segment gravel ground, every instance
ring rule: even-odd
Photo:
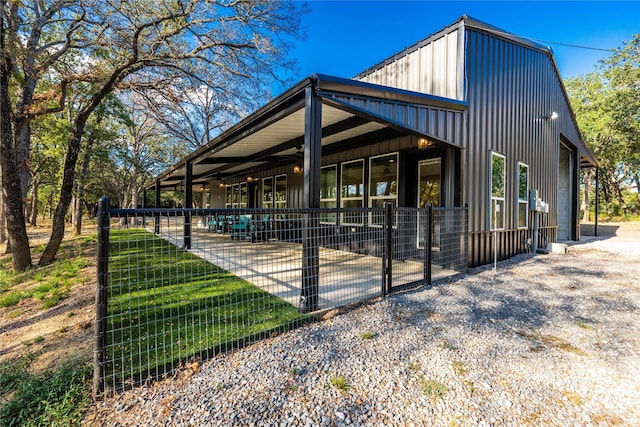
[[[630,234],[594,238],[588,237],[561,255],[523,255],[499,264],[498,270],[478,269],[457,281],[398,294],[262,342],[237,352],[192,365],[174,378],[136,389],[98,403],[84,421],[88,425],[122,426],[127,425],[256,425],[307,426],[334,425],[461,426],[542,425],[565,426],[640,425],[640,231],[639,226]]]

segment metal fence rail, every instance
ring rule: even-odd
[[[278,210],[154,209],[125,210],[109,209],[107,200],[102,200],[99,206],[99,248],[94,387],[94,394],[100,395],[159,377],[194,358],[207,358],[217,353],[230,351],[267,336],[288,330],[314,318],[309,314],[381,296],[396,289],[431,282],[432,276],[438,278],[464,271],[466,255],[466,209],[450,210],[396,208],[354,209],[282,209]],[[437,246],[430,244],[429,239],[435,239]]]

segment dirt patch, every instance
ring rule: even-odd
[[[13,306],[0,308],[0,363],[30,354],[38,356],[30,366],[35,373],[55,368],[72,358],[90,359],[92,354],[93,336],[93,323],[95,315],[95,290],[96,282],[94,280],[85,283],[74,285],[67,297],[50,309],[43,309],[41,301],[34,298],[27,298]],[[30,227],[28,231],[32,248],[46,244],[50,233],[45,226]],[[95,265],[91,265],[81,272],[91,274],[90,270],[95,271]],[[88,256],[95,260],[95,247]],[[93,227],[86,232],[90,235],[93,231]],[[37,262],[37,253],[33,258]],[[0,249],[4,254],[4,246]]]

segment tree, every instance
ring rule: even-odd
[[[6,5],[4,0],[1,4],[0,17],[0,168],[2,179],[2,196],[4,203],[4,214],[6,219],[9,242],[13,249],[13,268],[18,272],[31,266],[31,257],[22,204],[16,152],[14,146],[11,118],[12,111],[9,90],[9,78],[12,67],[11,58],[8,54],[5,33],[5,16]]]
[[[85,205],[89,205],[85,199],[85,195],[86,183],[89,177],[89,170],[91,162],[100,146],[108,145],[110,141],[117,139],[116,125],[117,121],[126,115],[124,107],[118,98],[111,94],[95,111],[85,130],[85,142],[82,149],[82,159],[75,184],[74,189],[74,202],[72,220],[75,235],[80,235],[82,228],[82,218]],[[97,196],[94,200],[94,202],[98,200]]]
[[[127,98],[127,116],[122,118],[122,131],[118,141],[112,151],[116,166],[115,171],[119,175],[116,181],[121,183],[121,206],[125,208],[136,208],[140,199],[139,194],[143,185],[152,176],[176,161],[171,154],[173,142],[163,133],[164,129],[149,114],[146,102],[134,93],[128,93]]]
[[[163,85],[159,85],[150,90],[137,91],[137,95],[142,99],[148,113],[166,133],[182,144],[181,157],[205,144],[218,134],[246,115],[259,107],[260,102],[265,100],[255,96],[260,90],[253,81],[244,81],[231,73],[209,73],[206,77],[207,85],[201,84],[199,80],[183,79],[179,81],[170,81]],[[229,87],[235,88],[235,93],[229,92]]]
[[[85,85],[86,97],[77,100],[64,162],[59,199],[53,218],[52,234],[39,263],[48,264],[54,259],[64,234],[64,218],[71,201],[75,179],[76,165],[82,145],[83,134],[89,117],[108,95],[118,88],[140,89],[157,87],[168,81],[190,80],[208,86],[206,76],[211,74],[230,75],[243,80],[255,79],[261,89],[257,97],[268,97],[268,83],[276,77],[278,68],[290,66],[285,59],[292,40],[301,35],[299,16],[301,9],[291,2],[260,0],[188,0],[131,0],[107,2],[99,0],[54,0],[35,2],[11,2],[9,8],[3,7],[10,22],[11,48],[3,50],[20,78],[14,118],[17,128],[16,151],[6,151],[16,166],[30,134],[30,120],[36,115],[60,110],[66,99],[67,90],[74,85]],[[57,91],[35,96],[39,79],[44,75],[57,82]],[[6,194],[14,202],[22,197],[13,189]],[[232,100],[235,88],[227,87]],[[3,181],[3,188],[10,189],[9,183]]]
[[[565,81],[572,106],[584,139],[595,153],[600,165],[600,179],[607,212],[611,215],[620,212],[625,213],[629,208],[625,200],[623,192],[630,182],[634,182],[637,189],[640,181],[640,35],[635,35],[631,42],[624,44],[622,48],[613,50],[612,55],[601,62],[597,71]],[[588,201],[595,174],[591,169],[582,173],[585,186],[585,198],[582,205],[586,215],[582,219],[588,220]],[[635,210],[640,211],[640,200],[636,194]]]
[[[610,94],[608,98],[613,128],[620,141],[622,158],[620,165],[624,172],[625,178],[634,182],[636,189],[636,196],[635,211],[640,214],[640,33],[634,36],[629,42],[625,42],[621,48],[615,49],[611,56],[600,63],[609,87]]]

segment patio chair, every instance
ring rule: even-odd
[[[250,227],[250,231],[252,235],[252,243],[256,239],[262,240],[266,240],[267,235],[268,225],[270,214],[264,214],[261,218],[257,218],[252,221]]]
[[[231,227],[231,235],[230,233],[232,239],[242,239],[251,240],[250,225],[252,217],[251,215],[239,215],[237,219],[232,222]]]
[[[216,219],[211,219],[208,224],[208,231],[211,232],[223,233],[225,231],[225,227],[226,223],[227,220],[225,215],[218,215]]]

